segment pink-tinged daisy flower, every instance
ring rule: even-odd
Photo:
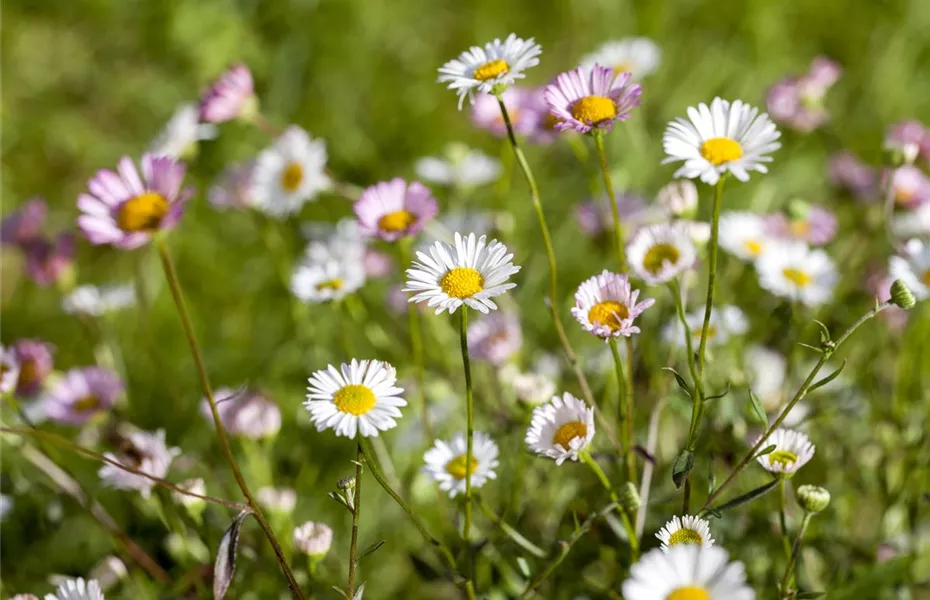
[[[53,421],[77,425],[85,423],[96,415],[109,409],[124,389],[124,384],[116,374],[108,369],[97,367],[70,369],[54,385],[42,399],[44,414]]]
[[[546,86],[541,86],[532,90],[525,99],[522,111],[532,113],[533,128],[526,133],[529,140],[536,144],[550,144],[563,133],[556,126],[561,121],[550,113],[549,105],[545,98]]]
[[[886,183],[891,176],[891,185],[894,202],[898,207],[910,209],[930,201],[930,178],[917,167],[910,165],[905,165],[893,170],[885,172],[883,178]]]
[[[766,229],[769,234],[779,238],[803,241],[813,246],[822,246],[827,244],[835,237],[837,230],[837,219],[833,212],[819,206],[802,203],[792,204],[787,213],[775,213],[766,217]]]
[[[832,185],[846,190],[858,198],[865,200],[874,199],[876,195],[876,174],[874,169],[859,160],[854,154],[845,151],[832,155],[828,162],[828,176]]]
[[[532,418],[524,440],[529,449],[539,455],[555,460],[557,466],[561,466],[566,460],[579,461],[579,455],[585,451],[592,441],[595,434],[594,409],[586,405],[584,401],[566,392],[561,396],[555,396],[546,404],[534,408]]]
[[[613,337],[628,337],[640,332],[640,328],[634,325],[634,320],[655,302],[652,298],[638,303],[639,290],[632,290],[627,276],[614,273],[605,270],[600,274],[592,277],[581,284],[575,294],[575,305],[571,310],[572,314],[585,330],[606,340]]]
[[[0,346],[0,393],[7,394],[14,391],[19,377],[19,364],[17,359],[15,350],[11,348]]]
[[[181,189],[185,171],[184,164],[171,157],[146,154],[141,159],[141,176],[130,158],[124,157],[119,161],[118,172],[103,169],[88,184],[90,194],[80,194],[77,203],[82,214],[78,218],[78,226],[92,244],[109,244],[122,249],[133,249],[146,244],[157,231],[173,229],[181,218],[186,203],[193,193],[193,188]]]
[[[545,98],[549,105],[551,114],[560,121],[554,127],[561,131],[570,130],[587,133],[593,130],[606,131],[612,129],[614,121],[625,121],[630,115],[630,111],[641,103],[642,86],[631,83],[632,76],[629,72],[614,73],[613,69],[596,65],[589,70],[582,67],[560,74],[553,83],[546,87]]]
[[[809,132],[823,125],[829,116],[824,104],[825,95],[837,80],[842,70],[837,63],[823,57],[817,57],[812,63],[808,73],[800,77],[784,79],[771,87],[767,96],[767,108],[774,120],[802,132]]]
[[[19,374],[16,383],[16,395],[22,397],[32,396],[40,390],[45,379],[52,371],[54,362],[53,356],[54,346],[50,344],[34,339],[22,339],[15,342],[12,347],[19,367]]]
[[[224,170],[208,191],[208,199],[211,205],[218,210],[235,209],[243,209],[251,206],[252,172],[254,168],[254,161],[248,161],[241,164],[231,165]]]
[[[45,287],[54,284],[71,271],[75,252],[73,235],[69,233],[62,233],[53,241],[40,237],[31,240],[21,246],[26,256],[26,271],[29,276],[37,285]]]
[[[219,123],[239,118],[249,118],[257,109],[257,100],[254,94],[253,78],[250,71],[246,65],[240,63],[232,66],[219,77],[203,94],[199,103],[199,113],[202,120],[208,122]]]
[[[467,333],[469,352],[474,358],[488,361],[492,364],[498,366],[504,363],[520,350],[522,343],[522,332],[518,319],[515,315],[506,313],[495,313],[484,317],[469,324]]]
[[[914,161],[921,154],[925,160],[930,160],[930,129],[926,128],[919,120],[908,120],[892,125],[885,139],[885,148],[900,151],[909,163]]]
[[[530,105],[533,90],[513,86],[502,93],[502,98],[515,132],[522,135],[529,135],[535,128],[539,115]],[[503,137],[507,135],[506,124],[496,97],[486,94],[477,96],[471,108],[471,120],[476,127],[489,131],[497,137]]]
[[[181,453],[180,448],[168,447],[165,442],[165,430],[159,430],[154,433],[142,431],[135,431],[130,434],[118,454],[108,452],[103,454],[108,458],[123,465],[128,466],[154,477],[164,479],[175,457]],[[151,479],[124,470],[107,463],[97,473],[106,486],[124,490],[138,490],[145,499],[149,497],[154,484]]]
[[[543,49],[531,38],[524,40],[512,33],[502,42],[498,38],[482,47],[474,46],[439,68],[438,83],[448,83],[448,89],[455,91],[459,98],[459,107],[460,111],[466,98],[474,102],[474,93],[492,94],[496,89],[504,88],[525,77],[523,71],[539,64],[539,56]]]
[[[355,203],[353,209],[359,220],[361,234],[370,237],[378,237],[385,241],[392,242],[406,236],[413,235],[421,231],[427,222],[433,219],[438,209],[436,201],[429,189],[418,181],[407,183],[403,178],[396,178],[389,181],[381,182],[366,189]]]
[[[32,197],[24,205],[4,219],[0,228],[0,241],[5,245],[20,245],[28,242],[40,236],[47,211],[46,201],[40,197]]]
[[[276,435],[280,429],[282,421],[280,410],[277,405],[259,394],[245,389],[234,390],[229,388],[220,388],[214,391],[214,397],[222,424],[231,435],[238,435],[253,439],[260,439]],[[205,418],[212,424],[213,416],[208,400],[204,398],[201,405],[201,411]]]

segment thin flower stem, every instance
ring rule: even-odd
[[[594,458],[587,451],[583,451],[579,455],[582,460],[591,468],[603,486],[608,492],[612,502],[619,504],[620,502],[619,498],[606,475]],[[621,508],[620,513],[621,519],[627,532],[631,549],[632,563],[638,561],[639,551],[639,541],[636,535],[634,527],[625,509]]]
[[[292,595],[299,600],[303,600],[303,595],[284,554],[283,550],[272,529],[244,479],[233,454],[227,433],[222,423],[203,360],[184,301],[180,285],[173,262],[168,251],[163,237],[157,237],[157,246],[163,267],[182,325],[184,332],[189,344],[203,392],[208,400],[222,450],[240,489],[247,500],[249,506],[270,543],[288,583]]]
[[[634,346],[632,337],[627,337],[625,340],[627,355],[627,363],[625,372],[626,376],[626,423],[627,431],[626,435],[630,448],[630,457],[628,467],[630,471],[629,476],[630,481],[635,483],[637,479],[637,472],[634,448],[635,448],[634,419],[634,387],[633,383],[634,373]]]
[[[411,302],[407,306],[412,355],[416,371],[417,393],[419,397],[421,409],[421,417],[426,435],[429,442],[433,441],[434,435],[429,414],[429,409],[425,393],[424,360],[422,335],[417,305]],[[399,243],[401,268],[402,271],[411,266],[410,246],[413,239],[409,237],[404,239]]]
[[[686,348],[687,362],[694,385],[692,401],[692,407],[691,422],[689,430],[689,443],[692,438],[692,433],[696,425],[696,419],[698,411],[698,404],[702,401],[703,395],[703,383],[696,366],[692,340],[693,335],[685,315],[680,286],[676,278],[669,283],[669,288],[676,306],[676,311],[683,328]]]
[[[613,358],[618,387],[617,428],[620,433],[623,453],[627,472],[627,476],[630,481],[635,481],[635,458],[633,454],[632,443],[630,436],[631,429],[625,421],[629,419],[631,412],[627,390],[627,376],[624,369],[622,360],[617,346],[616,339],[612,337],[608,341]]]
[[[354,596],[355,590],[355,571],[357,564],[357,549],[359,522],[361,505],[361,500],[363,453],[361,438],[360,436],[357,444],[355,486],[353,492],[354,500],[352,514],[352,529],[351,534],[347,589],[347,598],[351,600]]]
[[[711,235],[709,247],[709,273],[704,316],[698,353],[698,370],[702,377],[704,373],[705,352],[715,292],[719,229],[719,221],[721,209],[723,189],[726,177],[721,176],[715,187],[712,213],[711,230]]]
[[[806,513],[799,528],[798,534],[791,549],[787,566],[780,585],[781,595],[782,598],[790,598],[793,594],[787,589],[789,585],[795,564],[800,551],[802,541],[813,514],[811,513]]]
[[[545,551],[530,541],[502,519],[495,513],[481,496],[477,496],[477,502],[479,507],[492,522],[496,525],[516,543],[521,547],[539,558],[544,558],[548,555]]]
[[[619,208],[616,201],[615,192],[610,175],[604,140],[604,133],[599,129],[595,129],[593,136],[598,154],[602,173],[610,205],[613,221],[613,229],[617,256],[620,272],[626,272],[627,266],[623,243],[624,233],[622,225],[620,221]]]
[[[468,320],[467,315],[467,306],[462,305],[460,316],[460,331],[461,349],[466,387],[466,453],[465,476],[465,500],[463,538],[467,544],[470,537],[472,515],[472,489],[471,480],[473,457],[473,435],[474,431],[473,418],[473,397],[472,378],[468,348],[467,333]]]
[[[786,556],[790,557],[791,551],[791,545],[787,528],[786,510],[787,508],[787,479],[782,477],[779,482],[779,519],[780,533]]]

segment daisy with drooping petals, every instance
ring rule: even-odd
[[[15,355],[19,370],[18,377],[16,381],[15,393],[21,397],[30,397],[40,390],[47,376],[52,372],[54,361],[53,357],[54,345],[34,339],[22,339],[16,341],[11,349]]]
[[[180,449],[167,446],[165,442],[165,430],[159,430],[154,433],[143,431],[134,431],[127,436],[128,448],[118,454],[108,452],[103,454],[108,458],[154,477],[163,479],[167,473],[174,458],[180,454]],[[151,479],[124,470],[110,464],[105,464],[97,473],[106,485],[123,490],[138,490],[145,499],[149,497],[154,484]]]
[[[666,550],[660,548],[650,551],[631,567],[630,577],[621,585],[624,600],[755,600],[756,594],[746,582],[745,568],[742,562],[729,562],[729,554],[718,546],[702,546],[689,544],[674,546]]]
[[[918,300],[924,300],[930,298],[930,243],[924,243],[917,240],[913,240],[906,245],[902,256],[893,256],[890,260],[889,268],[890,278],[894,280],[898,279],[902,280]]]
[[[91,579],[86,581],[82,578],[64,580],[58,586],[54,594],[45,594],[45,600],[104,600],[104,596],[100,585],[97,580]]]
[[[466,475],[470,476],[470,483],[473,490],[481,487],[489,480],[497,478],[495,470],[499,465],[499,450],[497,445],[486,433],[474,431],[472,459],[470,467],[467,466],[467,442],[464,434],[459,433],[449,442],[437,439],[432,447],[424,455],[425,465],[422,470],[439,485],[440,490],[448,492],[451,498],[466,492]]]
[[[0,346],[0,393],[5,394],[13,392],[15,390],[17,382],[19,378],[20,367],[16,355],[15,350],[11,348]]]
[[[732,305],[723,305],[712,311],[706,332],[704,331],[703,326],[705,307],[700,307],[689,313],[685,317],[692,335],[692,344],[696,347],[700,342],[702,334],[706,337],[708,345],[713,346],[723,344],[733,336],[745,334],[749,327],[748,320],[742,310]],[[684,329],[679,319],[673,319],[665,328],[663,332],[663,339],[680,347],[686,347]]]
[[[624,121],[629,118],[631,110],[640,104],[642,89],[641,85],[631,83],[631,74],[627,72],[615,73],[612,69],[595,64],[589,69],[581,67],[558,75],[553,83],[546,87],[545,98],[550,108],[550,113],[559,121],[554,127],[561,131],[572,130],[584,133],[594,131],[611,131],[614,121]]]
[[[720,216],[719,227],[719,246],[732,255],[744,261],[754,261],[762,255],[774,244],[766,224],[765,218],[755,213],[739,211],[741,212],[725,212]]]
[[[407,271],[406,292],[416,292],[408,301],[417,303],[427,301],[427,306],[436,307],[436,315],[447,310],[453,314],[462,304],[486,314],[498,306],[490,299],[501,294],[517,285],[507,280],[521,269],[512,262],[513,255],[508,253],[506,246],[496,240],[487,243],[484,235],[477,239],[474,232],[463,238],[457,231],[454,236],[454,247],[437,241],[429,249],[429,254],[417,251],[417,260]]]
[[[814,246],[822,246],[827,244],[835,237],[837,230],[837,219],[833,212],[829,210],[816,205],[810,205],[801,201],[791,202],[785,213],[776,213],[765,217],[766,228],[772,235],[785,239],[791,239],[806,242]]]
[[[478,359],[485,360],[494,365],[498,366],[504,363],[520,350],[522,343],[522,333],[518,319],[514,314],[496,313],[484,317],[469,324],[467,332],[468,347],[470,355]]]
[[[627,276],[605,270],[600,274],[592,277],[581,284],[575,294],[575,306],[570,310],[585,330],[605,340],[622,336],[627,337],[640,332],[640,328],[633,324],[635,319],[654,303],[654,299],[646,299],[637,304],[639,290],[632,290]]]
[[[226,71],[208,88],[204,92],[199,103],[199,117],[204,121],[212,123],[219,123],[238,118],[250,118],[257,110],[257,100],[254,94],[253,78],[250,71],[246,65],[240,63],[232,66]]]
[[[274,218],[283,218],[299,211],[305,202],[315,199],[319,193],[328,187],[330,182],[325,172],[327,154],[325,142],[313,138],[302,128],[291,125],[270,147],[259,153],[252,175],[251,205]]]
[[[384,361],[354,359],[348,364],[343,363],[338,370],[333,364],[326,369],[315,372],[309,379],[307,400],[304,404],[318,430],[333,429],[337,435],[355,439],[357,433],[364,437],[377,437],[380,431],[386,431],[397,426],[395,419],[401,416],[399,408],[408,405],[400,396],[404,390],[396,386],[396,369]]]
[[[638,231],[626,249],[627,257],[631,267],[636,276],[652,285],[667,283],[685,271],[693,267],[697,257],[694,243],[688,230],[672,223],[654,225],[642,228]]]
[[[400,177],[388,181],[377,183],[364,191],[354,205],[354,211],[358,218],[362,235],[370,237],[378,237],[388,242],[394,242],[402,237],[415,234],[422,230],[427,222],[434,218],[438,210],[436,201],[429,189],[421,183],[416,181],[408,183]]]
[[[295,270],[291,279],[291,291],[301,301],[309,303],[317,303],[340,300],[346,296],[360,289],[365,282],[365,274],[364,265],[359,262],[348,259],[344,260],[327,259],[323,261],[303,261]]]
[[[709,547],[714,545],[714,539],[711,534],[709,522],[697,516],[685,515],[680,517],[676,515],[669,521],[655,534],[662,543],[661,549],[667,552],[671,547],[682,545],[696,545],[700,547]]]
[[[761,286],[775,295],[788,298],[812,307],[818,306],[830,300],[835,286],[838,280],[838,274],[832,259],[822,249],[812,249],[802,242],[790,242],[780,241],[758,259],[756,266]]]
[[[172,157],[147,154],[141,158],[141,177],[132,161],[127,157],[123,157],[118,164],[118,172],[102,169],[88,184],[89,194],[81,194],[76,203],[82,214],[77,218],[78,226],[93,245],[108,244],[124,249],[134,249],[147,243],[155,232],[173,229],[181,218],[186,203],[193,193],[193,188],[181,189],[186,167]]]
[[[191,103],[180,107],[153,141],[149,147],[149,152],[158,155],[164,155],[179,159],[183,156],[191,155],[195,152],[197,143],[203,140],[214,139],[217,135],[216,125],[200,123],[197,107]]]
[[[568,459],[578,462],[580,454],[590,445],[595,433],[594,409],[586,405],[584,401],[566,392],[560,397],[555,395],[550,402],[534,409],[531,422],[525,438],[526,445],[538,455],[554,459],[558,467]]]
[[[543,49],[531,38],[524,40],[511,33],[502,43],[498,38],[482,47],[474,46],[439,68],[438,83],[448,83],[448,89],[456,91],[459,98],[459,109],[461,109],[466,97],[473,101],[475,91],[487,94],[493,92],[496,86],[510,86],[517,80],[525,77],[523,71],[539,64],[539,56]]]
[[[86,285],[79,286],[62,300],[62,309],[69,314],[77,314],[93,316],[99,316],[132,306],[136,303],[136,292],[133,283],[120,284],[100,286]]]
[[[774,473],[792,474],[807,463],[814,456],[815,448],[806,434],[793,430],[781,428],[774,431],[762,444],[759,448],[765,448],[771,445],[775,445],[775,449],[771,452],[756,458],[757,462],[765,469]],[[761,438],[758,438],[754,445],[758,444]]]
[[[709,107],[702,102],[697,108],[689,107],[687,111],[689,120],[679,118],[669,124],[663,136],[663,146],[667,155],[662,164],[680,161],[685,163],[675,173],[674,177],[699,178],[705,183],[713,185],[726,173],[731,173],[740,181],[749,181],[749,171],[768,172],[764,164],[773,160],[768,154],[781,147],[777,141],[781,134],[767,115],[739,100],[731,102],[716,97]]]
[[[460,144],[451,144],[444,148],[444,157],[425,157],[418,160],[415,165],[415,171],[419,177],[429,182],[462,188],[468,188],[488,184],[498,179],[502,170],[500,162],[496,159],[486,155],[479,151],[470,149]]]
[[[643,37],[633,37],[604,43],[594,52],[582,57],[579,64],[586,69],[598,64],[610,68],[616,73],[629,72],[635,80],[639,80],[655,72],[661,62],[661,49],[650,39]]]
[[[110,408],[124,389],[124,384],[114,371],[99,367],[90,367],[79,369],[71,369],[58,380],[42,400],[44,415],[54,421],[71,424],[83,424],[98,414]]]

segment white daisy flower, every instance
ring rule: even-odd
[[[377,437],[380,431],[386,431],[397,426],[395,419],[401,416],[399,408],[408,405],[400,396],[404,390],[396,386],[396,369],[384,361],[353,359],[350,364],[343,363],[339,369],[330,364],[326,370],[317,371],[310,377],[307,398],[305,405],[318,431],[333,429],[337,436],[355,438],[357,433],[365,437]]]
[[[699,246],[705,246],[710,239],[711,235],[711,224],[703,221],[695,221],[683,219],[678,219],[675,224],[686,231],[694,243]]]
[[[517,399],[521,402],[531,406],[537,406],[552,398],[556,390],[556,386],[551,376],[538,370],[523,373],[516,365],[510,364],[502,368],[498,374],[503,383],[511,386]]]
[[[427,301],[428,306],[437,307],[436,315],[446,310],[453,314],[462,304],[486,314],[498,306],[490,299],[503,293],[517,285],[507,281],[521,269],[512,262],[513,255],[508,253],[506,246],[496,240],[487,243],[484,235],[477,239],[473,232],[464,238],[456,231],[454,238],[455,247],[437,241],[429,249],[429,254],[420,251],[416,252],[418,260],[407,271],[407,282],[403,291],[417,293],[408,300],[417,303]]]
[[[820,249],[812,249],[803,242],[789,241],[780,241],[770,244],[771,248],[756,261],[756,267],[761,287],[778,296],[801,302],[805,305],[813,307],[823,304],[831,299],[838,279],[838,274],[834,263],[827,253]]]
[[[915,210],[899,212],[892,217],[891,230],[896,237],[906,239],[916,237],[926,237],[930,236],[930,202],[919,205]]]
[[[893,256],[890,260],[889,272],[891,280],[901,279],[919,301],[930,298],[930,243],[925,244],[917,240],[913,240],[906,245],[903,256]]]
[[[716,97],[710,107],[702,102],[697,108],[689,107],[687,111],[689,120],[678,118],[667,126],[663,139],[663,144],[667,157],[662,164],[683,160],[684,165],[675,172],[675,177],[698,178],[710,185],[716,184],[722,174],[730,172],[738,179],[745,182],[749,179],[749,171],[768,172],[764,164],[773,160],[767,155],[781,147],[776,140],[781,136],[767,114],[738,100],[731,103]]]
[[[630,577],[622,584],[622,595],[625,600],[756,600],[755,592],[746,583],[745,568],[742,562],[729,562],[728,552],[718,546],[702,546],[689,544],[673,546],[667,550],[655,549],[645,555],[631,567]]]
[[[702,547],[708,547],[714,545],[714,539],[711,534],[709,522],[697,516],[685,515],[680,517],[676,515],[669,521],[655,534],[662,543],[661,549],[667,552],[671,547],[690,544]]]
[[[666,215],[676,217],[680,217],[693,214],[697,209],[699,199],[697,188],[690,180],[685,179],[683,180],[674,180],[662,188],[658,193],[656,199],[657,204],[662,208]]]
[[[774,241],[767,231],[764,216],[750,212],[738,212],[733,211],[724,213],[720,216],[719,227],[719,246],[729,253],[745,261],[755,261],[773,246]]]
[[[548,404],[539,406],[534,409],[530,426],[525,437],[526,445],[538,455],[554,459],[558,467],[567,459],[578,461],[579,455],[589,446],[595,434],[594,409],[581,400],[566,392],[560,397],[555,395]]]
[[[128,435],[127,446],[117,454],[108,452],[103,455],[108,458],[154,477],[163,479],[167,473],[174,458],[182,452],[179,448],[168,447],[165,442],[165,431],[161,429],[154,433],[143,431],[133,431]],[[138,490],[144,498],[148,498],[154,485],[152,480],[106,463],[97,473],[105,485],[124,490]]]
[[[259,488],[256,492],[256,498],[260,504],[273,511],[285,514],[293,512],[296,506],[297,500],[297,494],[295,490],[283,487],[277,488],[269,486]]]
[[[438,83],[448,83],[448,89],[455,90],[459,98],[459,108],[461,110],[465,97],[472,101],[474,92],[491,93],[495,86],[508,86],[525,77],[523,71],[540,63],[538,57],[542,51],[541,47],[531,38],[524,40],[511,33],[502,43],[498,38],[482,47],[474,46],[439,68]]]
[[[464,434],[459,433],[449,442],[437,439],[432,447],[424,455],[425,465],[422,470],[439,484],[440,490],[448,492],[451,498],[466,491],[466,472],[470,474],[472,489],[481,488],[489,479],[497,479],[495,470],[498,466],[499,449],[495,442],[484,432],[473,432],[473,449],[471,466],[467,469],[467,441]]]
[[[717,306],[712,312],[705,337],[709,346],[721,345],[727,341],[733,336],[745,334],[749,327],[749,322],[742,310],[732,305]],[[702,336],[705,307],[703,306],[689,313],[685,317],[692,334],[692,345],[698,345]],[[682,348],[686,347],[684,336],[684,330],[680,320],[676,318],[668,323],[663,332],[663,337],[666,341],[674,344]]]
[[[20,372],[20,367],[15,348],[0,346],[0,393],[5,394],[13,392],[17,385]]]
[[[415,165],[415,171],[420,178],[433,183],[462,188],[468,188],[488,184],[497,180],[500,176],[502,169],[499,161],[477,150],[464,149],[461,153],[455,150],[446,149],[446,157],[425,157],[418,160]]]
[[[319,303],[339,300],[361,288],[365,282],[365,273],[364,264],[354,261],[329,259],[321,262],[305,261],[298,265],[291,277],[291,291],[301,301],[309,303]]]
[[[59,584],[54,594],[45,594],[45,600],[105,600],[98,581],[91,579],[86,581],[82,578],[69,579]]]
[[[299,211],[305,202],[315,199],[318,194],[329,186],[330,182],[325,172],[327,157],[325,142],[311,138],[307,132],[298,126],[290,126],[272,145],[259,154],[252,175],[251,205],[274,218],[282,218]]]
[[[312,557],[320,557],[326,555],[329,551],[331,547],[333,538],[333,532],[331,528],[325,524],[309,521],[294,529],[293,533],[294,545],[303,552]]]
[[[696,249],[689,233],[686,229],[675,224],[658,224],[641,228],[635,235],[628,246],[626,252],[630,267],[637,276],[648,284],[662,284],[670,281],[692,267],[696,260]]]
[[[775,450],[768,454],[757,457],[757,461],[765,470],[776,473],[792,474],[807,463],[813,456],[815,452],[815,447],[810,441],[807,435],[795,430],[781,428],[776,430],[761,444],[760,449],[775,444]],[[758,438],[754,444],[758,444],[761,438]]]
[[[575,294],[575,305],[571,310],[572,314],[585,330],[605,340],[623,336],[628,337],[640,332],[640,328],[634,325],[634,320],[656,301],[648,298],[637,304],[639,290],[632,290],[626,275],[619,275],[605,270],[600,274],[592,277],[582,283]]]
[[[630,72],[634,80],[639,80],[655,72],[661,62],[661,49],[650,39],[643,37],[632,37],[619,40],[606,42],[595,51],[581,58],[580,65],[586,69],[590,69],[595,64],[611,68],[617,73]]]
[[[136,292],[133,283],[101,286],[85,285],[80,286],[62,299],[62,309],[69,314],[83,314],[93,316],[98,316],[133,306],[136,302]]]
[[[178,159],[193,153],[199,141],[214,139],[217,135],[217,127],[212,124],[199,122],[199,110],[195,104],[187,104],[180,107],[150,145],[148,152],[159,155],[167,155]]]
[[[780,400],[787,373],[787,362],[784,356],[780,353],[761,345],[753,345],[747,351],[745,357],[745,364],[750,387],[754,394],[762,400],[763,404],[770,400],[777,404]]]

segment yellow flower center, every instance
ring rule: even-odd
[[[572,440],[576,438],[585,438],[587,434],[587,428],[584,423],[577,421],[571,421],[560,426],[555,433],[553,439],[553,443],[560,445],[567,450]]]
[[[158,229],[169,208],[169,202],[158,192],[147,191],[124,202],[118,211],[116,221],[121,230],[128,232],[152,232]]]
[[[761,242],[753,240],[749,240],[744,242],[744,246],[749,253],[753,256],[759,256],[763,250],[763,246]]]
[[[717,331],[716,327],[712,326],[708,326],[706,330],[706,339],[712,339],[716,335]],[[692,330],[692,334],[695,339],[699,340],[704,332],[705,331],[701,326]]]
[[[795,453],[785,450],[777,450],[769,454],[769,459],[770,465],[774,466],[779,464],[785,467],[789,467],[797,462],[798,457]]]
[[[303,168],[299,163],[292,161],[283,169],[281,176],[281,185],[284,190],[290,193],[296,192],[303,179]]]
[[[378,226],[381,230],[391,232],[398,232],[407,230],[416,221],[416,217],[411,212],[404,210],[387,213],[378,220]]]
[[[549,131],[556,131],[556,125],[562,121],[550,113],[547,113],[543,119],[543,128]]]
[[[652,246],[646,253],[643,260],[643,267],[649,272],[654,275],[658,273],[663,267],[666,262],[674,264],[678,261],[680,254],[679,250],[673,245],[664,243]]]
[[[711,598],[710,594],[703,587],[693,586],[685,586],[673,590],[666,598],[666,600],[710,600]]]
[[[783,273],[784,277],[799,287],[806,287],[811,283],[812,279],[808,274],[800,270],[792,268],[784,268]]]
[[[457,267],[447,272],[442,278],[440,282],[440,286],[441,290],[451,297],[461,299],[470,297],[483,290],[484,280],[483,276],[475,269],[466,267]]]
[[[473,78],[480,81],[486,81],[507,73],[509,70],[509,65],[504,59],[496,59],[485,63],[474,70],[473,74]]]
[[[77,400],[73,405],[74,410],[80,413],[91,412],[99,408],[101,403],[97,397],[93,395],[87,395]]]
[[[898,206],[909,207],[914,197],[914,192],[913,190],[901,188],[900,187],[895,189],[894,194],[895,202]]]
[[[706,140],[702,145],[700,152],[703,157],[715,166],[719,166],[738,159],[743,156],[743,150],[740,144],[735,140],[725,137],[717,137]]]
[[[790,222],[789,228],[792,234],[797,237],[801,237],[807,235],[810,231],[811,227],[809,222],[805,220],[799,220]]]
[[[19,374],[17,381],[17,387],[24,387],[29,386],[35,383],[39,377],[38,368],[35,360],[26,360],[21,363]]]
[[[926,286],[930,287],[930,269],[926,270],[926,272],[925,270],[921,276],[921,280]]]
[[[702,536],[696,530],[685,528],[681,528],[670,536],[668,544],[670,546],[686,544],[694,544],[701,545],[703,541]]]
[[[613,66],[613,75],[619,75],[625,72],[632,72],[631,64],[624,62],[623,63],[619,63]]]
[[[316,285],[316,290],[320,292],[327,290],[336,291],[340,290],[343,286],[344,282],[341,278],[336,278],[330,280],[321,282]]]
[[[339,411],[357,416],[365,414],[371,410],[376,404],[376,399],[374,394],[367,386],[355,384],[349,384],[337,391],[334,395],[333,401]]]
[[[629,311],[626,306],[618,302],[612,301],[604,301],[596,304],[588,311],[588,321],[592,323],[597,323],[603,326],[607,326],[613,333],[622,327],[622,319],[629,318]]]
[[[615,103],[611,98],[600,96],[586,96],[576,101],[572,106],[570,110],[572,116],[583,123],[590,124],[594,124],[617,117],[617,108]]]
[[[455,478],[461,480],[465,478],[467,474],[472,476],[478,468],[478,461],[473,456],[468,471],[466,474],[467,456],[466,453],[455,457],[448,462],[446,466],[446,471]]]

